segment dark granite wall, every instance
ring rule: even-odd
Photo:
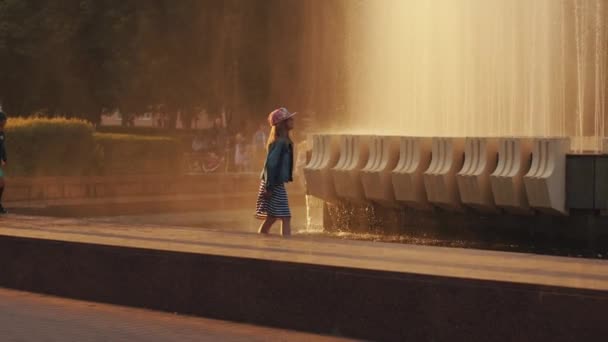
[[[608,305],[608,293],[604,292],[417,275],[227,257],[63,242],[0,236],[0,286],[61,296],[265,325],[374,340],[418,341],[599,341],[608,335],[605,313]]]

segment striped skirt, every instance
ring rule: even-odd
[[[263,179],[260,185],[256,208],[256,218],[260,219],[264,219],[268,216],[275,217],[291,217],[291,214],[288,202],[288,196],[284,184],[281,184],[274,187],[270,197],[264,197],[265,183]]]

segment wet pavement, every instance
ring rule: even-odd
[[[200,211],[176,213],[159,213],[139,215],[122,215],[84,218],[92,222],[114,223],[121,224],[142,224],[164,226],[174,226],[195,227],[218,230],[245,232],[256,232],[262,222],[254,217],[254,212],[252,208],[246,208],[244,209],[222,209],[206,211]],[[295,206],[291,208],[293,217],[292,222],[293,229],[302,233],[306,233],[306,208],[303,206]],[[278,232],[279,224],[277,223],[273,230]]]
[[[55,218],[9,215],[1,218],[0,235],[141,248],[225,256],[235,256],[247,258],[364,269],[461,278],[601,290],[608,290],[608,261],[548,256],[534,254],[484,251],[472,249],[436,247],[364,241],[341,240],[300,233],[287,239],[274,235],[266,237],[251,232],[228,231],[221,229],[205,229],[194,227],[107,222],[70,218]]]
[[[306,206],[292,206],[293,217],[292,222],[293,229],[301,235],[348,240],[366,241],[444,247],[464,248],[548,255],[602,259],[608,259],[608,249],[599,241],[583,241],[567,238],[546,238],[542,236],[529,234],[520,234],[513,232],[502,234],[497,230],[490,227],[474,234],[446,234],[426,233],[420,229],[416,232],[400,233],[375,232],[371,228],[369,232],[345,230],[336,230],[324,231],[320,229],[308,229],[306,225]],[[235,232],[255,232],[261,222],[253,217],[251,208],[224,209],[183,212],[151,213],[136,215],[123,215],[92,217],[84,218],[93,222],[115,223],[127,225],[132,224],[143,224],[150,225],[194,227]],[[278,224],[274,228],[275,233],[279,229]],[[449,232],[449,227],[443,230]]]

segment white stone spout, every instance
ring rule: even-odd
[[[313,135],[312,138],[313,143],[311,159],[304,169],[304,173],[306,184],[308,194],[316,197],[328,202],[334,202],[338,200],[332,175],[331,170],[336,164],[339,158],[338,136],[332,135]]]
[[[431,162],[428,169],[424,172],[424,182],[429,202],[445,210],[452,211],[464,211],[464,206],[462,205],[456,180],[456,174],[462,169],[464,158],[464,138],[434,138],[433,141]]]
[[[521,214],[528,215],[533,213],[529,205],[523,181],[523,177],[530,170],[533,142],[532,138],[501,138],[498,143],[499,147],[498,152],[498,163],[495,171],[491,174],[490,179],[494,201],[497,206],[512,214]]]
[[[335,186],[337,196],[342,199],[353,202],[367,202],[361,178],[361,171],[366,165],[368,160],[370,136],[348,135],[342,135],[340,138],[340,157],[336,165],[331,170]]]
[[[392,173],[392,183],[396,200],[408,207],[424,210],[432,209],[432,205],[428,202],[426,190],[424,184],[424,173],[429,167],[431,160],[432,142],[432,138],[414,137],[400,137],[399,160],[395,168]]]
[[[524,183],[530,206],[542,212],[553,214],[567,214],[566,203],[566,155],[570,149],[570,142],[569,138],[539,138],[534,140],[534,145],[530,170],[524,177]]]
[[[389,206],[395,206],[396,202],[391,177],[391,172],[395,167],[399,159],[399,138],[394,136],[373,136],[370,141],[369,156],[367,164],[361,171],[361,177],[366,198],[369,200]]]

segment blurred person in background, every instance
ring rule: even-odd
[[[249,171],[250,158],[249,153],[249,146],[245,143],[245,139],[241,133],[238,133],[235,138],[234,153],[235,172],[245,172]]]
[[[220,158],[226,161],[226,168],[228,165],[231,160],[228,156],[229,156],[229,143],[230,143],[227,129],[225,126],[221,117],[217,117],[214,121],[213,127],[212,127],[210,132],[211,138],[211,148],[216,155]]]
[[[253,135],[252,140],[252,156],[253,164],[256,169],[261,169],[263,165],[266,154],[266,149],[268,137],[266,125],[262,124],[261,123],[256,131]]]
[[[191,171],[202,171],[202,168],[206,154],[208,150],[208,143],[207,143],[201,133],[197,133],[193,138],[191,146],[192,150],[190,154],[190,165]]]

